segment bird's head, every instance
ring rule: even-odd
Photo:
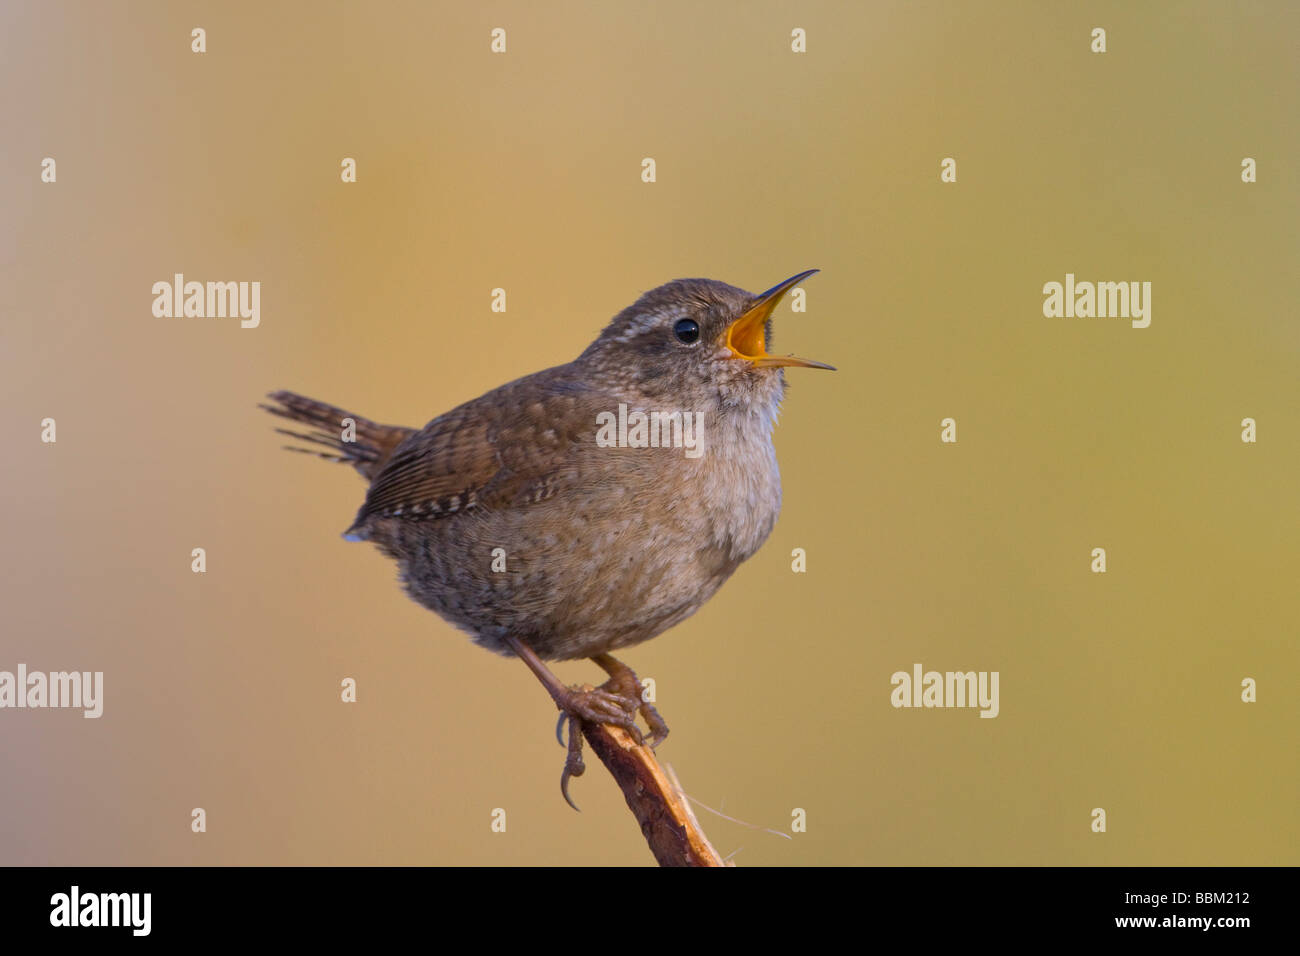
[[[757,295],[719,281],[706,279],[677,279],[650,291],[616,316],[578,360],[609,384],[635,388],[642,394],[683,403],[737,405],[778,403],[784,388],[784,367],[834,368],[829,365],[796,357],[769,354],[772,341],[772,314],[785,293],[818,269],[798,274]]]

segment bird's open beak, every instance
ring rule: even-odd
[[[820,270],[813,269],[798,274],[782,282],[760,295],[749,309],[731,323],[726,332],[726,344],[735,358],[747,360],[757,367],[794,366],[834,370],[834,366],[792,356],[773,356],[766,353],[766,326],[769,318],[787,291],[809,276]]]

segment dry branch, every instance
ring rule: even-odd
[[[681,791],[659,765],[653,751],[648,747],[637,743],[627,731],[619,727],[581,721],[582,732],[590,747],[618,782],[650,848],[660,866],[684,866],[717,867],[726,865],[707,839]]]

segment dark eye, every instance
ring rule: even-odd
[[[686,344],[694,344],[699,339],[699,326],[694,320],[688,319],[679,319],[674,326],[674,332],[678,340]]]

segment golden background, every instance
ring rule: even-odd
[[[796,370],[777,436],[786,504],[772,539],[698,615],[623,657],[656,686],[672,735],[659,751],[694,797],[744,822],[789,832],[792,808],[807,810],[807,831],[788,840],[699,812],[713,843],[741,864],[1294,864],[1300,861],[1296,615],[1299,325],[1296,320],[1298,100],[1295,3],[780,3],[6,3],[0,10],[3,128],[0,150],[0,438],[3,454],[0,668],[104,670],[105,716],[93,722],[72,711],[0,711],[0,864],[646,864],[652,860],[615,785],[595,759],[573,789],[581,815],[561,802],[553,704],[522,664],[492,656],[404,596],[385,557],[339,539],[365,492],[352,470],[284,453],[258,400],[286,387],[379,420],[416,425],[508,379],[573,358],[638,293],[678,276],[714,276],[755,291],[812,266],[806,315],[778,310],[776,348],[837,364],[836,374]],[[889,677],[912,666],[1000,671],[1001,714],[891,708]],[[152,283],[186,278],[262,282],[262,324],[152,316]],[[1153,324],[1042,316],[1044,282],[1081,279],[1152,281]],[[557,665],[566,681],[595,681],[594,664]],[[959,444],[940,444],[939,420],[957,418]],[[342,677],[358,679],[358,704],[338,702]],[[1107,548],[1109,573],[1089,573],[1091,548]],[[1092,27],[1107,28],[1109,53],[1090,53]],[[1259,183],[1240,182],[1242,157],[1258,159]],[[208,833],[190,833],[190,808],[206,808]],[[339,182],[342,157],[357,158],[357,184]],[[1239,441],[1245,416],[1259,421],[1258,445]],[[940,184],[939,162],[957,159],[958,183]],[[207,574],[190,572],[191,548],[207,548]],[[1259,681],[1259,703],[1238,700],[1246,676]],[[57,184],[39,182],[44,156],[57,159]],[[192,27],[207,29],[207,53],[190,53]],[[790,572],[792,548],[808,550],[808,573]],[[495,26],[507,29],[508,53],[488,51]],[[44,417],[57,418],[58,443],[40,443]],[[790,52],[792,28],[807,30],[808,53]],[[489,311],[496,286],[507,288],[508,313]],[[645,156],[658,160],[658,182],[640,182]],[[1096,806],[1108,811],[1108,833],[1089,831]]]

